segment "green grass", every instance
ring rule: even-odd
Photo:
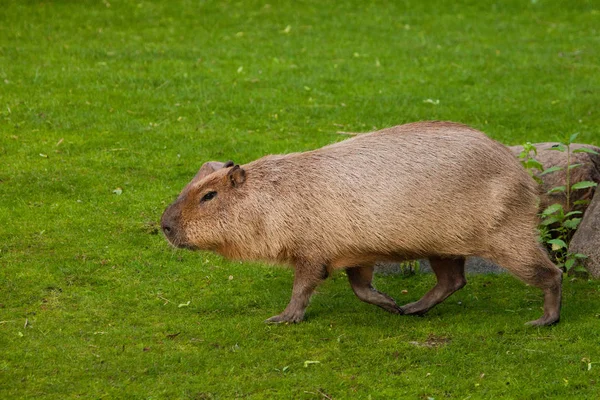
[[[343,139],[338,131],[364,131],[419,120],[443,119],[467,123],[508,144],[559,139],[566,133],[581,132],[579,140],[599,145],[600,5],[596,2],[510,1],[490,3],[477,1],[328,2],[100,1],[4,1],[0,6],[0,398],[332,398],[596,398],[600,397],[600,282],[565,279],[563,320],[556,328],[530,329],[522,324],[541,315],[542,293],[509,276],[471,276],[469,285],[423,318],[398,317],[357,301],[341,272],[323,285],[313,299],[305,323],[294,326],[267,326],[261,321],[281,311],[290,297],[292,271],[276,267],[227,261],[213,255],[172,250],[156,230],[161,213],[204,161],[233,159],[241,164],[269,153],[301,151]],[[377,277],[376,285],[403,303],[417,299],[434,283],[431,276]]]

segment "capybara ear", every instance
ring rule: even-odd
[[[223,168],[227,168],[232,167],[234,166],[234,162],[230,160],[226,162],[223,166]]]
[[[233,162],[231,161],[224,163],[216,161],[210,161],[212,162],[207,162],[203,164],[198,172],[195,177],[196,180],[200,180],[218,170],[224,168],[233,166]]]
[[[230,182],[233,187],[238,187],[244,183],[246,179],[246,173],[244,169],[243,169],[238,165],[234,165],[228,173],[227,176]]]

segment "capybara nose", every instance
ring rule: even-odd
[[[169,238],[174,235],[175,231],[175,223],[176,225],[175,219],[173,216],[173,211],[171,207],[168,207],[163,214],[161,218],[161,227],[166,237]]]

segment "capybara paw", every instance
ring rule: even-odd
[[[425,314],[426,314],[429,309],[430,308],[424,308],[417,303],[419,302],[414,302],[416,303],[410,303],[403,306],[399,307],[400,311],[400,314],[407,315],[412,315],[421,316]]]
[[[296,313],[290,314],[282,313],[280,314],[272,317],[266,320],[265,319],[265,323],[271,324],[288,323],[298,323],[302,321],[303,319],[303,312],[302,314]]]
[[[404,314],[404,309],[403,311],[402,307],[395,305],[388,305],[390,306],[385,305],[387,306],[382,306],[383,309],[391,313],[396,314],[400,314],[400,315]]]
[[[526,325],[531,326],[548,326],[553,325],[559,322],[561,316],[557,315],[543,315],[542,317],[536,320],[530,321],[526,323]]]

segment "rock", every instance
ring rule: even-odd
[[[594,198],[590,204],[576,206],[572,209],[584,212],[582,221],[570,244],[569,252],[578,252],[588,255],[584,265],[591,275],[597,278],[600,277],[600,195],[594,196],[595,188],[574,191],[571,195],[571,203],[578,200],[590,200]],[[566,184],[564,168],[567,164],[567,153],[549,149],[559,143],[538,143],[534,145],[538,153],[535,159],[541,163],[545,169],[555,166],[563,167],[563,170],[558,171],[541,176],[537,174],[542,180],[540,204],[540,212],[552,204],[559,203],[566,208],[566,195],[562,193],[547,194],[552,188]],[[571,153],[570,164],[583,164],[571,170],[570,185],[577,182],[589,180],[600,183],[600,155],[585,153]],[[475,257],[469,257],[466,263],[466,272],[471,273],[502,273],[506,271],[495,264],[483,259]],[[381,263],[376,266],[376,272],[382,274],[397,274],[405,272],[398,263]],[[585,147],[600,153],[600,148],[595,146],[582,144],[571,144],[571,151],[577,149]],[[428,260],[420,260],[420,272],[431,272]],[[509,148],[517,158],[523,149],[523,146],[513,146]]]
[[[565,172],[565,168],[567,164],[567,153],[549,149],[559,143],[538,143],[534,144],[537,149],[538,153],[535,159],[541,163],[545,169],[556,166],[562,167],[562,170],[540,176],[538,171],[536,174],[542,179],[542,193],[541,197],[540,212],[551,204],[560,203],[565,209],[566,205],[566,194],[561,192],[550,194],[546,193],[553,188],[559,186],[566,185]],[[570,164],[583,164],[580,166],[571,170],[570,185],[577,182],[589,180],[600,183],[600,155],[596,155],[587,153],[571,153],[571,157]],[[573,191],[571,197],[571,205],[574,201],[581,200],[591,200],[595,191],[594,187],[589,189]],[[577,144],[571,144],[571,150],[579,149],[585,147],[600,153],[600,148],[591,145]],[[509,147],[515,156],[518,156],[523,149],[522,145]],[[571,208],[574,210],[585,211],[587,205],[582,205]]]
[[[506,273],[505,269],[487,260],[477,257],[468,257],[465,265],[467,273],[476,274],[490,274]],[[375,273],[384,275],[388,275],[407,274],[407,270],[401,267],[399,263],[380,263],[376,265]],[[428,260],[426,259],[419,260],[418,273],[431,273],[432,271]]]
[[[569,245],[569,253],[583,253],[589,257],[582,260],[582,264],[592,277],[596,278],[600,278],[600,192],[599,190],[592,200],[586,211],[582,220]]]
[[[582,253],[589,257],[581,262],[593,278],[600,278],[600,193],[596,188],[573,191],[571,197],[571,204],[578,200],[592,200],[589,204],[575,206],[571,209],[584,212],[581,223],[570,242],[568,252],[573,253]],[[596,155],[587,153],[571,153],[570,165],[577,163],[583,165],[571,170],[570,185],[582,181],[593,181],[600,184],[600,154]],[[566,209],[566,193],[546,194],[551,188],[566,185],[565,170],[563,170],[541,176],[543,190],[541,198],[540,211],[552,204],[559,203]],[[558,151],[548,150],[557,143],[541,143],[535,145],[539,153],[535,158],[546,168],[554,166],[559,166],[564,168],[567,164],[567,153]],[[572,150],[586,147],[600,153],[600,148],[590,145],[572,144]],[[522,150],[522,146],[512,146],[511,151],[517,156]]]
[[[429,265],[427,260],[416,260],[405,263],[389,262],[376,263],[375,268],[375,273],[383,275],[411,275],[415,272],[421,271],[423,267],[423,261]],[[430,268],[425,272],[431,272]]]

